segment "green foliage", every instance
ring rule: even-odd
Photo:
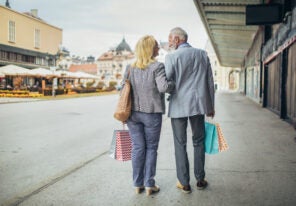
[[[86,84],[86,88],[89,88],[93,86],[95,82],[94,80],[90,82],[87,82]]]
[[[115,81],[110,81],[109,83],[109,87],[114,87],[114,89],[117,84],[117,82]]]
[[[98,89],[103,89],[104,86],[105,88],[105,83],[103,81],[99,81],[96,87]]]

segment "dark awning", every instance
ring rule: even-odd
[[[30,50],[14,47],[6,45],[0,44],[0,50],[3,51],[11,52],[20,54],[25,55],[31,56],[44,58],[47,57],[54,59],[56,55],[54,55],[47,53],[38,52]]]
[[[262,3],[262,0],[194,0],[195,5],[202,20],[220,63],[222,66],[231,67],[240,67],[244,60],[244,58],[248,51],[251,46],[254,37],[258,29],[258,26],[245,26],[245,11],[246,5],[253,4],[258,4]]]

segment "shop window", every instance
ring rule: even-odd
[[[7,60],[8,58],[8,52],[4,51],[0,51],[0,58],[4,60]]]
[[[28,62],[28,56],[24,55],[22,57],[22,62]]]
[[[40,65],[42,64],[42,59],[40,57],[36,57],[36,61],[35,64]]]
[[[30,63],[35,64],[35,57],[31,56],[27,56],[27,62]]]
[[[16,61],[17,59],[17,57],[16,53],[9,53],[9,60],[12,61]]]
[[[17,62],[21,62],[22,60],[22,55],[21,54],[17,54]]]

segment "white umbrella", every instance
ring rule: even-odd
[[[31,70],[29,69],[28,69],[14,65],[5,65],[7,66],[0,67],[0,72],[4,74],[4,75],[11,76],[32,76]]]
[[[79,71],[80,72],[75,72],[75,74],[76,74],[78,78],[85,79],[99,79],[99,77],[98,76],[83,72]]]
[[[0,77],[5,77],[5,73],[4,75],[1,71],[0,73]]]
[[[60,77],[71,78],[77,78],[77,77],[73,72],[65,71],[56,71],[55,74],[56,74]]]
[[[42,68],[38,68],[31,70],[31,73],[36,76],[47,77],[59,76],[56,74],[52,71],[48,69]]]

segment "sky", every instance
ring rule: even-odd
[[[208,38],[195,6],[193,0],[97,0],[53,0],[49,1],[39,0],[9,0],[11,9],[21,12],[27,12],[33,9],[38,9],[38,16],[48,23],[63,29],[63,46],[69,50],[71,55],[86,57],[91,55],[97,58],[112,47],[116,47],[122,40],[123,36],[133,51],[138,39],[147,34],[152,35],[159,41],[167,42],[169,31],[173,28],[178,26],[183,28],[187,32],[189,37],[188,42],[195,47],[204,48]],[[1,0],[1,4],[5,5],[6,0]]]

